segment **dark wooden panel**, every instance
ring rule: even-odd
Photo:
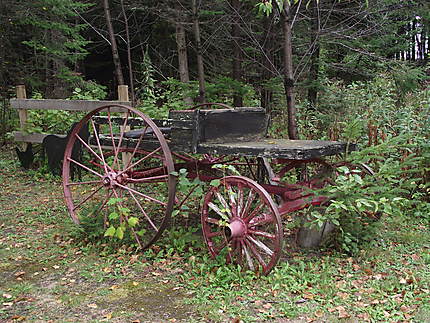
[[[38,100],[36,99],[11,99],[10,103],[13,109],[22,109],[27,110],[31,109],[40,110],[55,110],[78,111],[91,111],[97,108],[108,105],[120,105],[131,106],[131,102],[109,101],[71,100],[49,99]],[[124,110],[119,108],[112,108],[111,111],[114,112],[124,112]]]
[[[330,141],[293,140],[279,139],[264,139],[264,140],[244,142],[216,143],[203,143],[198,145],[197,153],[221,154],[230,155],[237,155],[261,157],[272,158],[282,158],[299,160],[303,160],[332,155],[340,154],[345,152],[347,148],[347,144],[342,142]],[[348,147],[349,150],[357,150],[356,144],[350,144]]]
[[[231,141],[249,141],[256,140],[265,136],[268,124],[268,116],[263,108],[237,108],[235,109],[204,110],[200,110],[198,121],[199,133],[199,142],[206,142],[219,143]]]

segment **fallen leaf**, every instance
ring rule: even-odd
[[[140,284],[137,282],[133,281],[132,284],[133,286],[137,286]]]
[[[349,296],[349,294],[344,292],[337,292],[336,295],[344,300],[348,298]]]
[[[346,318],[350,317],[350,315],[343,306],[337,306],[336,309],[338,312],[338,318]]]
[[[18,278],[19,277],[23,276],[25,273],[24,271],[21,271],[14,274],[14,276]]]
[[[26,317],[18,315],[15,315],[10,318],[12,321],[22,321],[26,320]]]
[[[314,300],[314,295],[309,293],[304,293],[303,296],[303,298],[312,300],[313,298]]]

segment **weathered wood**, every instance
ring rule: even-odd
[[[128,118],[127,123],[128,126],[137,127],[145,127],[147,124],[143,119],[139,118]],[[96,124],[108,124],[109,122],[109,118],[106,116],[95,116],[92,118]],[[166,127],[170,126],[170,120],[166,120],[150,119],[159,127]],[[111,116],[110,120],[112,124],[121,125],[125,124],[124,123],[124,117],[121,117]],[[188,124],[190,123],[189,121]]]
[[[50,135],[51,134],[41,133],[35,133],[29,134],[19,131],[15,131],[17,132],[13,132],[14,140],[18,142],[32,143],[36,143],[41,144],[46,136]],[[62,135],[56,134],[56,136],[62,137],[66,137],[66,135]]]
[[[169,144],[172,151],[180,152],[184,152],[195,153],[197,149],[198,137],[198,110],[183,110],[179,111],[169,111],[169,119],[171,123],[171,132],[170,136],[171,140]]]
[[[282,158],[298,160],[305,160],[325,156],[340,154],[345,152],[348,147],[349,151],[358,149],[355,144],[349,144],[349,148],[346,143],[333,141],[294,140],[280,139],[266,139],[254,141],[245,141],[241,142],[238,137],[238,140],[234,142],[222,143],[200,143],[197,149],[197,153],[236,155],[260,157],[273,158]]]
[[[20,109],[18,110],[20,125],[20,129],[24,130],[27,122],[28,114],[26,110]],[[16,88],[16,94],[18,99],[26,99],[26,90],[25,85],[17,85]],[[27,144],[23,142],[21,145],[22,149],[25,150],[26,150],[27,146]]]
[[[235,141],[239,140],[244,141],[248,141],[257,140],[264,137],[266,134],[268,123],[268,116],[263,108],[241,108],[231,109],[199,110],[198,123],[199,142],[208,142],[219,143]]]
[[[111,108],[111,112],[122,112],[125,110],[118,107],[113,107],[120,105],[131,106],[131,102],[115,101],[108,101],[74,100],[52,99],[10,99],[11,107],[15,109],[32,110],[55,110],[78,111],[91,111],[97,108],[105,106],[114,106]]]

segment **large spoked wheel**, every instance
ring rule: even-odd
[[[78,225],[84,221],[101,226],[107,235],[122,239],[129,238],[136,241],[138,248],[146,248],[156,241],[167,226],[171,215],[174,203],[176,179],[172,174],[174,167],[170,150],[162,133],[152,120],[137,110],[126,106],[111,105],[96,109],[86,115],[71,133],[66,147],[63,164],[63,188],[68,211],[73,221]],[[79,180],[75,175],[79,174]]]
[[[244,269],[248,269],[264,275],[268,274],[278,261],[281,255],[282,249],[283,234],[280,216],[276,206],[267,192],[256,182],[248,178],[240,176],[230,176],[221,179],[219,187],[211,187],[204,199],[201,216],[204,238],[212,256],[222,255],[226,257],[227,262],[239,264]]]

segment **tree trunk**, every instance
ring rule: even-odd
[[[298,135],[296,119],[296,111],[294,89],[293,63],[292,50],[291,11],[291,7],[288,1],[284,1],[284,22],[283,26],[284,40],[284,85],[286,98],[287,102],[288,124],[288,131],[289,139],[298,139]]]
[[[115,70],[115,75],[119,86],[120,85],[124,85],[124,80],[122,72],[122,68],[120,59],[117,45],[111,17],[110,13],[109,2],[108,0],[103,0],[103,6],[110,40],[111,44],[111,48],[113,57],[113,61]]]
[[[264,32],[265,30],[264,38],[262,58],[262,62],[261,81],[262,86],[260,96],[261,94],[261,106],[265,109],[267,113],[271,113],[272,103],[273,91],[269,86],[265,86],[266,82],[270,80],[274,75],[274,68],[273,45],[275,42],[273,28],[272,20],[271,16],[267,16],[263,18],[264,20]]]
[[[121,7],[124,20],[126,34],[127,48],[127,54],[128,64],[129,76],[131,99],[132,104],[134,107],[135,102],[134,81],[133,71],[132,66],[131,49],[130,38],[129,29],[128,18],[125,11],[124,2],[125,1],[121,0]]]
[[[241,82],[242,78],[242,71],[241,67],[242,63],[242,55],[240,45],[240,29],[238,24],[239,19],[232,19],[232,39],[233,51],[232,78],[236,81]],[[243,97],[239,93],[235,92],[233,96],[233,106],[238,107],[243,106]],[[238,11],[240,7],[240,0],[231,0],[231,5],[234,11],[234,16],[236,16]]]
[[[312,11],[311,26],[311,42],[310,46],[311,52],[311,59],[308,80],[309,84],[308,93],[308,101],[312,108],[315,108],[317,103],[318,90],[319,70],[320,47],[319,42],[319,29],[320,23],[318,11],[318,2],[315,1],[313,5]]]
[[[178,65],[179,71],[180,81],[184,83],[189,83],[189,75],[188,62],[187,51],[186,36],[185,29],[180,17],[180,8],[176,8],[178,15],[176,22],[176,39],[178,55]],[[191,97],[185,97],[184,100],[187,104],[192,105],[193,101]]]
[[[199,93],[198,102],[202,103],[206,103],[206,96],[205,81],[204,66],[201,47],[200,29],[199,24],[198,11],[196,3],[196,0],[192,0],[193,20],[193,26],[196,43],[197,59],[198,78],[199,86]]]

